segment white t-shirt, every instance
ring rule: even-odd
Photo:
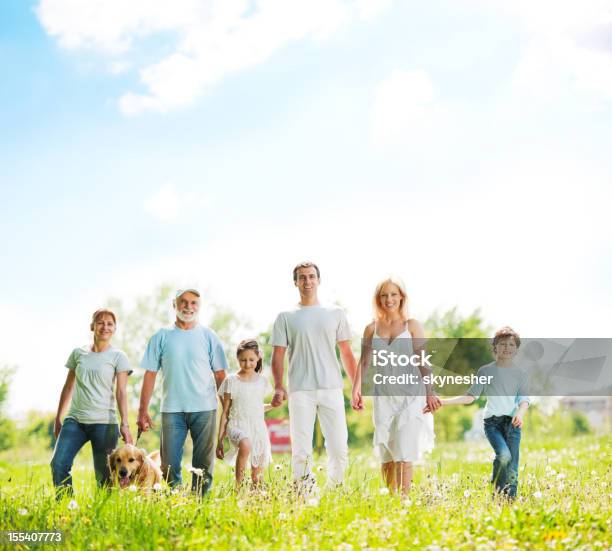
[[[336,354],[336,342],[350,340],[351,334],[345,313],[340,307],[323,305],[303,306],[298,304],[291,310],[279,313],[274,324],[270,344],[287,348],[289,361],[288,380],[289,391],[328,389],[341,389],[343,386],[340,368]]]
[[[113,424],[117,422],[113,385],[116,373],[123,372],[132,372],[129,360],[124,352],[111,346],[102,352],[92,352],[89,346],[84,346],[73,350],[66,363],[67,368],[75,371],[76,375],[75,387],[70,409],[66,417],[70,417],[81,423],[88,424]]]

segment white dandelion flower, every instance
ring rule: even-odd
[[[138,489],[136,485],[130,485],[129,487],[129,491],[134,492],[138,491],[136,490]]]
[[[155,483],[153,486],[153,490],[158,491],[160,491],[162,489],[162,485],[159,483]]]
[[[382,495],[388,495],[389,493],[389,489],[387,488],[380,488],[379,490],[379,494]]]
[[[532,494],[534,498],[539,499],[543,498],[542,497],[542,493],[541,491],[537,491]]]
[[[558,473],[556,478],[559,480],[565,479],[566,477],[567,476],[563,473]]]
[[[280,471],[282,468],[283,467],[279,464],[277,464],[274,466],[274,470],[276,471]]]
[[[69,510],[76,510],[80,507],[79,506],[76,500],[75,501],[74,499],[69,502],[68,506],[67,506]]]
[[[24,516],[28,515],[28,510],[24,508],[20,508],[22,509],[18,509],[18,514],[22,516]]]
[[[278,519],[281,520],[286,520],[287,518],[287,514],[283,512],[281,512],[280,514],[279,512]]]
[[[465,498],[469,498],[471,494],[472,493],[468,490],[465,490],[464,492],[464,496]]]
[[[192,468],[191,471],[194,474],[198,477],[202,477],[203,475],[203,469],[199,468]]]
[[[315,507],[319,505],[319,500],[316,498],[314,497],[307,500],[307,505],[313,507]]]

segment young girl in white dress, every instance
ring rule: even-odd
[[[411,385],[409,395],[392,395],[398,392],[392,389],[385,395],[378,395],[373,398],[374,445],[381,462],[382,477],[390,492],[395,493],[399,488],[403,497],[408,494],[413,476],[413,463],[420,461],[425,453],[433,449],[434,437],[433,416],[422,412],[428,404],[434,412],[441,403],[429,388],[425,388],[422,379],[425,369],[412,365],[402,371],[413,373],[420,384]],[[424,332],[418,320],[408,318],[407,307],[407,296],[403,282],[396,278],[388,278],[377,285],[373,300],[375,320],[364,329],[362,352],[353,387],[352,406],[356,409],[363,409],[361,390],[361,375],[370,365],[373,347],[398,354],[412,355],[424,342]]]
[[[263,414],[273,407],[269,404],[264,404],[264,398],[273,391],[271,384],[261,373],[263,365],[262,355],[255,340],[242,340],[237,349],[237,357],[240,368],[238,372],[227,377],[220,387],[218,393],[222,400],[223,410],[220,423],[216,456],[227,461],[235,464],[236,487],[240,486],[243,480],[247,462],[250,455],[251,477],[254,485],[258,485],[261,480],[263,470],[271,461],[271,449],[269,437]],[[229,452],[224,453],[224,439],[227,434],[230,445]]]

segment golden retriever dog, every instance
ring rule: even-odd
[[[140,488],[151,489],[156,484],[160,484],[163,478],[160,466],[160,455],[158,450],[147,455],[145,450],[138,448],[133,445],[127,444],[119,448],[115,449],[108,457],[108,464],[110,471],[113,485],[117,485],[122,489],[133,485]]]

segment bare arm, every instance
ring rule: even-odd
[[[519,428],[523,426],[523,416],[529,406],[529,403],[526,399],[519,404],[518,410],[512,419],[512,425]]]
[[[132,444],[133,442],[129,427],[128,418],[127,393],[127,388],[128,372],[117,372],[116,391],[116,399],[121,421],[120,426],[120,432],[126,444]]]
[[[352,350],[350,344],[350,340],[340,341],[337,344],[339,349],[342,362],[345,370],[352,384],[354,383],[355,376],[357,371],[357,364]]]
[[[439,399],[440,403],[438,407],[452,405],[468,405],[473,403],[477,399],[473,396],[468,394],[451,398]],[[429,413],[433,411],[428,404],[423,410],[424,413]]]
[[[232,401],[230,393],[223,393],[222,404],[223,409],[220,422],[219,428],[218,441],[216,453],[217,458],[223,459],[224,455],[223,445],[223,441],[226,435],[227,424]]]
[[[61,393],[54,425],[54,436],[57,438],[61,429],[62,423],[62,419],[66,413],[67,408],[72,396],[76,379],[76,374],[73,369],[68,370],[68,374]]]
[[[284,365],[284,359],[286,351],[286,347],[274,346],[271,363],[271,367],[274,380],[275,392],[271,405],[275,407],[280,405],[283,401],[287,399],[287,393],[283,385]]]
[[[418,354],[424,349],[426,341],[424,331],[422,326],[416,319],[408,320],[408,326],[412,339],[414,353]],[[435,412],[442,404],[439,398],[435,395],[432,384],[426,384],[426,399],[427,405],[425,409],[429,412]],[[423,365],[419,365],[419,370],[423,378],[432,374],[432,370],[427,366]]]
[[[148,408],[153,392],[156,380],[157,372],[153,371],[146,371],[144,375],[140,398],[140,402],[137,425],[144,433],[154,426],[151,418],[148,412]]]
[[[363,402],[361,384],[362,386],[362,374],[368,367],[372,351],[372,340],[374,328],[374,324],[370,323],[364,330],[360,356],[353,381],[352,391],[351,406],[356,410],[363,410]]]
[[[224,370],[220,370],[218,371],[214,371],[214,375],[217,389],[218,390],[225,379],[226,377],[226,371]]]

